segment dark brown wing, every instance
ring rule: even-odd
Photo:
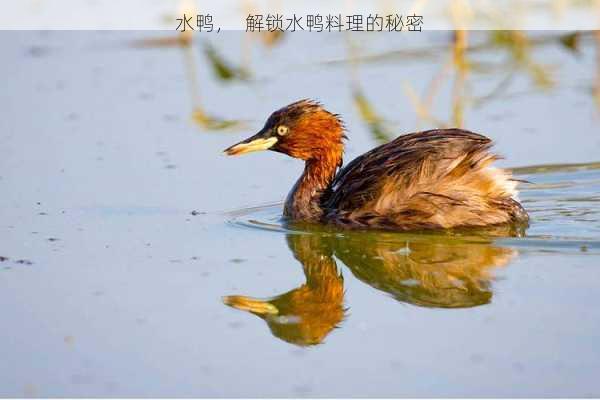
[[[458,129],[437,129],[401,136],[358,157],[340,171],[333,181],[324,205],[328,212],[326,219],[342,221],[346,220],[350,224],[405,226],[407,230],[422,227],[448,227],[461,225],[459,219],[466,219],[465,225],[484,225],[505,222],[508,218],[506,210],[499,213],[500,209],[510,207],[515,184],[504,171],[486,167],[498,157],[488,151],[492,144],[489,138],[469,131]],[[483,214],[483,219],[477,216]]]
[[[413,174],[426,157],[431,157],[432,161],[452,161],[466,153],[487,150],[491,145],[491,140],[484,136],[468,131],[459,129],[436,129],[401,136],[390,142],[377,147],[355,159],[339,172],[332,183],[332,193],[328,200],[327,207],[341,209],[357,209],[377,195],[382,179],[399,174]]]

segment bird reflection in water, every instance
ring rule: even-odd
[[[372,287],[390,295],[398,301],[423,307],[446,308],[462,308],[479,306],[489,303],[493,297],[492,283],[495,269],[507,265],[517,254],[516,250],[494,244],[492,238],[496,236],[519,236],[522,232],[517,227],[494,227],[492,231],[486,230],[485,235],[460,234],[369,232],[360,231],[328,232],[323,229],[309,233],[291,233],[287,235],[288,245],[297,260],[303,265],[306,283],[295,289],[273,298],[263,300],[244,296],[225,296],[224,303],[232,307],[252,313],[266,321],[275,336],[285,341],[302,346],[320,344],[333,329],[341,324],[345,316],[343,279],[335,260],[340,260],[356,278]]]
[[[343,320],[345,311],[344,306],[344,296],[343,277],[339,272],[330,246],[320,235],[304,234],[288,234],[287,239],[288,245],[294,256],[302,265],[306,279],[304,284],[297,288],[268,300],[262,300],[245,296],[228,296],[224,297],[224,303],[235,308],[253,313],[266,321],[275,336],[288,342],[302,346],[314,345],[321,343],[327,334]]]
[[[473,307],[490,303],[493,294],[491,286],[495,269],[506,265],[518,254],[515,250],[493,244],[491,240],[476,236],[417,235],[385,233],[367,234],[349,234],[343,239],[336,243],[335,255],[347,266],[356,278],[369,285],[390,295],[398,301],[424,307],[449,308],[462,308]],[[495,230],[514,230],[514,228],[495,228]]]

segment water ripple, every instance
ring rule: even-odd
[[[518,178],[531,182],[522,186],[520,194],[521,200],[531,217],[531,225],[522,237],[500,238],[495,235],[488,236],[480,233],[470,235],[463,232],[437,232],[432,234],[439,236],[456,237],[485,240],[491,240],[501,245],[535,250],[556,251],[562,252],[573,251],[584,253],[600,253],[600,177],[600,162],[584,164],[545,165],[516,168],[512,170]],[[331,229],[308,229],[287,226],[281,215],[282,203],[272,203],[264,205],[239,209],[226,214],[229,224],[238,227],[284,233],[321,233],[325,230],[331,235]],[[406,233],[397,233],[398,240],[406,240]],[[337,231],[337,234],[344,235],[344,231]]]

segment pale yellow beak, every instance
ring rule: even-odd
[[[223,303],[234,308],[241,310],[247,311],[255,314],[264,316],[269,315],[277,315],[279,311],[274,305],[266,301],[254,298],[243,296],[227,296],[223,297]]]
[[[234,145],[224,150],[224,153],[228,155],[239,155],[257,151],[267,150],[277,143],[277,137],[269,137],[267,138],[259,137],[259,134],[252,137]]]

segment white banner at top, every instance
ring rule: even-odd
[[[415,28],[414,21],[419,21],[420,30],[443,30],[458,29],[481,30],[592,30],[600,28],[600,0],[361,0],[335,1],[273,0],[222,0],[216,1],[194,0],[0,0],[0,30],[129,30],[202,30],[208,20],[213,31],[234,30],[248,31],[265,30],[286,30],[320,32],[364,30],[387,31]],[[403,24],[394,26],[394,18]]]

